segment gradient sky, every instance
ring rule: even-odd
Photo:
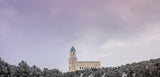
[[[0,57],[4,60],[10,64],[17,65],[22,60],[26,61],[30,66],[35,65],[41,68],[46,67],[50,69],[57,68],[64,72],[68,70],[68,64],[69,52],[73,42],[77,51],[76,53],[78,60],[91,61],[101,61],[101,66],[107,67],[118,66],[123,64],[137,62],[154,58],[160,58],[160,0],[0,0]]]

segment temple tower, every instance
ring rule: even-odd
[[[77,61],[76,54],[76,50],[73,45],[72,43],[72,49],[71,47],[70,51],[69,64],[69,71],[72,72],[70,71],[75,71],[76,70],[76,66],[75,65]]]

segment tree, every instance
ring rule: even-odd
[[[31,69],[26,62],[22,61],[21,60],[21,64],[20,62],[18,68],[18,73],[19,77],[28,77],[30,72],[31,72]]]

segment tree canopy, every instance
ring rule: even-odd
[[[4,61],[0,58],[0,77],[160,77],[160,58],[158,59],[151,59],[148,61],[144,61],[136,63],[128,64],[116,67],[104,67],[97,69],[89,69],[81,70],[73,72],[67,72],[63,73],[57,69],[51,69],[45,68],[42,70],[35,65],[31,66],[30,66],[26,63],[28,62],[22,61],[18,64],[18,66],[8,64],[8,63]]]

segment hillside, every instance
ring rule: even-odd
[[[28,65],[25,61],[21,61],[18,65],[18,66],[11,65],[4,61],[0,58],[0,77],[160,77],[160,58],[156,59],[151,59],[148,61],[144,61],[136,63],[128,64],[117,67],[104,67],[97,69],[89,69],[78,71],[73,72],[69,72],[63,73],[57,69],[49,69],[45,68],[42,70],[34,65],[32,67]]]

